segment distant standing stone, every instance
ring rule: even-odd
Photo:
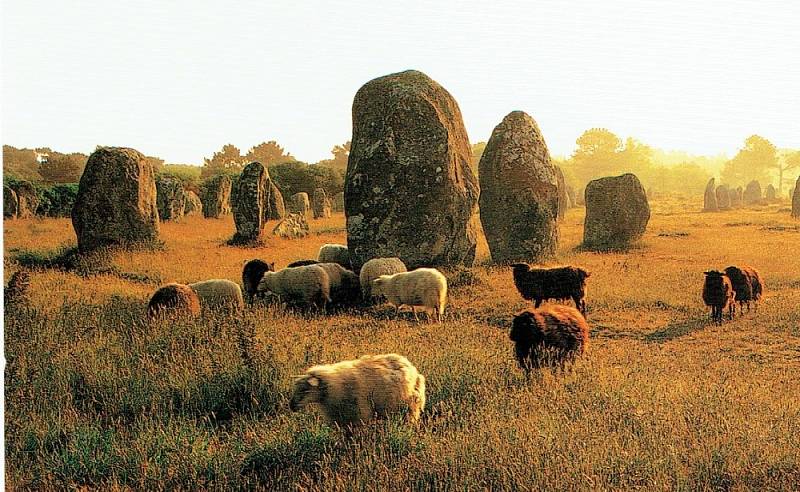
[[[726,210],[731,208],[729,190],[727,186],[723,184],[724,185],[719,185],[716,189],[716,197],[718,208],[721,210]]]
[[[637,177],[630,173],[615,177],[606,177],[591,181],[586,187],[586,215],[584,229],[584,244],[587,248],[600,250],[623,248],[640,239],[644,235],[650,216],[650,210],[645,191]]]
[[[202,213],[202,202],[197,194],[190,190],[185,190],[185,208],[184,212],[186,216]]]
[[[171,176],[160,176],[156,179],[157,199],[157,205],[161,221],[178,220],[182,218],[185,212],[186,204],[186,196],[185,196],[182,182],[178,178]]]
[[[570,202],[565,178],[562,169],[558,166],[554,164],[558,180],[558,219],[562,221],[565,219],[566,212],[570,207]]]
[[[356,271],[369,259],[379,257],[399,257],[411,269],[423,266],[461,265],[472,266],[475,258],[479,186],[471,167],[472,153],[460,110],[454,98],[440,85],[421,72],[411,70],[381,77],[365,83],[355,95],[352,110],[353,132],[345,182],[345,212],[347,223],[348,244]]]
[[[344,212],[344,192],[340,192],[333,196],[333,211],[338,213]]]
[[[16,195],[17,201],[17,218],[30,218],[36,215],[40,200],[33,184],[27,181],[21,181],[11,185]]]
[[[232,192],[231,199],[236,232],[231,242],[235,244],[245,244],[259,241],[264,227],[265,208],[269,206],[269,190],[267,183],[269,179],[267,169],[260,162],[252,162],[246,166],[241,173]]]
[[[731,208],[741,208],[743,200],[743,191],[742,187],[736,187],[738,188],[729,190],[730,202]]]
[[[762,192],[761,187],[758,181],[753,180],[747,184],[743,194],[743,201],[745,205],[749,205],[756,204],[760,203],[762,199]]]
[[[231,213],[231,209],[230,200],[232,188],[232,181],[230,177],[226,175],[218,175],[208,179],[202,184],[200,196],[202,203],[204,217],[209,218],[217,218]]]
[[[766,201],[773,202],[777,201],[777,191],[773,185],[769,184],[766,189],[765,194]]]
[[[134,149],[115,147],[103,147],[90,154],[80,181],[77,197],[72,212],[72,220],[78,241],[79,251],[84,252],[106,246],[127,246],[137,244],[152,244],[158,240],[159,226],[155,180],[152,165],[143,155]]]
[[[716,196],[715,178],[711,178],[707,184],[704,194],[704,204],[703,211],[708,212],[713,212],[718,211],[717,194]]]
[[[798,176],[792,195],[792,217],[796,218],[800,218],[800,176]]]
[[[331,202],[323,188],[316,188],[313,195],[312,205],[313,215],[315,219],[331,217],[331,208],[332,210]]]
[[[280,191],[271,178],[269,181],[269,205],[268,209],[267,220],[282,220],[286,215],[286,210],[283,197]]]
[[[559,233],[557,221],[559,214],[566,211],[567,195],[558,168],[552,163],[547,146],[535,121],[524,112],[514,111],[506,116],[494,129],[479,162],[479,174],[481,186],[480,201],[480,216],[493,261],[497,263],[540,262],[550,258],[555,254],[558,245]]]
[[[307,219],[311,217],[311,207],[309,198],[307,193],[304,192],[294,193],[290,199],[289,210],[292,213],[297,213],[303,215]]]
[[[309,225],[304,215],[300,214],[289,213],[283,220],[276,225],[271,234],[284,238],[293,239],[303,237],[309,235]]]

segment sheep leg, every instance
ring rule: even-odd
[[[416,306],[412,306],[412,312],[414,317],[417,322],[419,322],[419,319],[417,313]]]
[[[535,298],[535,308],[539,308],[542,302],[542,300],[541,298],[537,298],[536,300]]]

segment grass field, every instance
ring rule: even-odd
[[[528,381],[516,367],[507,334],[512,314],[526,305],[514,289],[509,268],[487,266],[485,241],[478,247],[482,265],[467,272],[451,272],[450,304],[444,324],[416,323],[404,312],[399,320],[387,306],[326,317],[285,312],[276,307],[257,307],[235,317],[207,315],[198,320],[148,326],[141,321],[148,297],[159,283],[223,277],[238,281],[245,258],[266,258],[281,267],[296,259],[315,257],[320,244],[345,241],[343,216],[312,222],[312,236],[297,241],[270,238],[264,248],[250,249],[223,245],[234,231],[232,220],[189,219],[161,225],[165,249],[116,255],[112,273],[87,277],[52,269],[34,270],[28,305],[5,314],[6,374],[6,484],[9,489],[120,488],[314,490],[592,490],[615,489],[672,490],[798,490],[800,477],[800,222],[790,220],[785,204],[710,214],[698,213],[701,203],[675,199],[652,203],[653,213],[643,245],[626,253],[599,254],[579,251],[584,210],[571,209],[562,228],[558,262],[579,265],[590,271],[588,302],[592,340],[588,354],[566,373],[542,372]],[[428,403],[417,429],[392,420],[365,428],[348,440],[313,413],[290,414],[287,404],[293,376],[311,365],[385,352],[403,353],[428,378]],[[712,324],[700,296],[704,270],[748,263],[761,271],[768,289],[759,309],[720,326]],[[10,259],[23,251],[52,250],[75,239],[68,219],[5,221],[5,280],[19,267]]]

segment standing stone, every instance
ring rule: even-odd
[[[340,192],[333,196],[332,206],[333,212],[337,212],[340,213],[344,212],[344,192]]]
[[[792,211],[791,215],[795,218],[800,218],[800,176],[798,176],[795,186],[792,193]]]
[[[762,198],[762,194],[761,187],[758,181],[755,180],[748,183],[744,191],[743,196],[743,204],[748,205],[757,204],[761,202]]]
[[[30,218],[35,216],[40,202],[35,186],[31,183],[27,181],[20,181],[15,183],[11,186],[16,195],[17,201],[17,218]]]
[[[184,213],[186,216],[203,213],[202,212],[203,209],[201,200],[198,195],[194,192],[190,190],[185,190],[185,208]]]
[[[777,201],[777,191],[773,185],[769,184],[766,189],[765,193],[765,197],[768,202],[773,202]]]
[[[320,188],[316,188],[313,195],[312,205],[313,215],[315,219],[331,217],[331,203],[324,189]]]
[[[730,208],[741,208],[742,204],[743,190],[741,186],[729,191],[730,199]]]
[[[562,184],[558,167],[552,163],[547,146],[535,121],[523,111],[514,111],[506,116],[494,129],[479,162],[480,192],[480,217],[493,261],[497,263],[532,262],[541,262],[553,256],[557,249],[559,233],[556,221],[561,212],[565,212],[565,188]]]
[[[9,187],[4,185],[3,188],[3,198],[4,202],[3,215],[6,218],[16,218],[18,214],[18,199],[15,191]]]
[[[300,192],[293,195],[290,199],[289,210],[291,213],[295,213],[300,214],[307,218],[307,219],[311,217],[311,207],[309,199],[308,194],[304,192]]]
[[[454,98],[440,85],[421,72],[407,71],[381,77],[368,82],[355,95],[352,108],[353,134],[345,181],[345,210],[349,246],[356,271],[367,260],[378,257],[399,257],[411,269],[424,266],[459,265],[472,266],[475,258],[479,186],[471,167],[472,153],[460,110]]]
[[[714,178],[711,178],[707,184],[704,195],[704,203],[703,212],[713,212],[718,211],[718,206],[716,193],[715,180]]]
[[[209,218],[218,218],[224,215],[231,213],[231,208],[230,201],[232,189],[232,179],[227,175],[217,175],[205,181],[201,187],[201,192],[200,196],[202,203],[204,217]]]
[[[186,197],[184,191],[182,182],[174,176],[161,175],[156,179],[157,203],[160,219],[164,221],[181,219],[184,215],[186,206]]]
[[[232,192],[231,199],[236,232],[230,243],[237,244],[243,244],[256,242],[260,239],[264,224],[265,211],[269,204],[269,189],[267,183],[269,179],[267,169],[260,162],[251,162],[242,171]]]
[[[269,205],[267,209],[268,214],[266,218],[268,220],[282,220],[286,215],[286,209],[283,197],[280,191],[271,178],[269,181]]]
[[[718,209],[723,210],[727,210],[731,208],[729,189],[726,185],[722,184],[716,188],[716,198]]]
[[[98,148],[89,158],[79,184],[78,194],[72,212],[72,222],[77,236],[79,249],[83,252],[106,246],[127,246],[135,244],[152,244],[158,240],[159,228],[156,188],[152,165],[143,155],[134,149],[117,147]]]
[[[554,165],[558,182],[558,217],[559,221],[563,221],[565,217],[567,209],[569,208],[569,196],[568,196],[566,183],[562,169],[558,166]],[[540,137],[541,143],[544,144],[544,140]],[[536,128],[538,132],[538,126]]]
[[[606,177],[591,181],[586,187],[586,215],[584,229],[584,245],[589,248],[602,250],[624,248],[643,237],[650,215],[650,210],[645,191],[637,177],[629,173],[615,177]]]
[[[290,213],[281,221],[276,225],[272,232],[273,235],[285,238],[293,239],[307,236],[310,229],[305,215]]]
[[[576,192],[576,197],[575,204],[580,207],[584,207],[585,205],[585,188],[581,188]]]

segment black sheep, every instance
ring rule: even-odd
[[[718,271],[706,271],[702,296],[706,305],[712,308],[711,316],[714,321],[721,324],[724,311],[727,307],[731,320],[733,317],[733,313],[735,296],[735,292],[730,280],[726,274]]]
[[[512,265],[514,282],[517,289],[524,299],[535,301],[535,307],[538,308],[544,300],[553,299],[560,300],[573,299],[578,310],[586,317],[586,279],[590,276],[589,272],[577,267],[570,266],[551,268],[531,268],[528,264],[518,263]]]
[[[242,272],[242,284],[244,288],[244,295],[251,304],[257,295],[257,288],[259,283],[265,272],[274,271],[274,263],[268,263],[259,259],[254,259],[246,262]]]

